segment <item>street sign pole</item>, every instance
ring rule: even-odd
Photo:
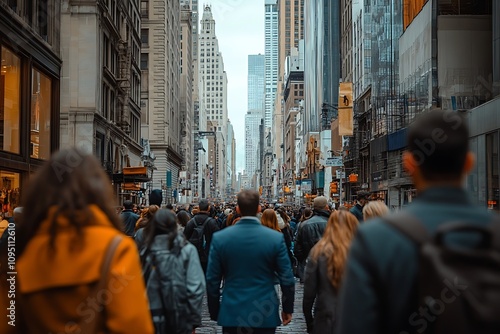
[[[340,176],[339,189],[339,207],[342,206],[342,184],[344,168],[343,167],[343,160],[342,162],[342,166],[340,170],[341,170]],[[344,149],[343,146],[344,140],[344,136],[341,136],[342,150],[342,154]]]
[[[342,206],[342,188],[343,172],[343,167],[341,167],[340,179],[339,186],[339,207]]]

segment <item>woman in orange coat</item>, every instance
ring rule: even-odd
[[[26,191],[23,204],[25,208],[17,232],[17,266],[16,327],[17,333],[79,333],[79,327],[93,333],[154,333],[143,281],[139,257],[133,239],[123,236],[121,222],[114,211],[113,194],[109,179],[96,159],[75,149],[59,151],[41,169],[35,178],[31,180]],[[118,245],[114,252],[110,251],[110,245],[117,240]],[[109,264],[103,264],[108,254],[112,254]],[[89,324],[96,325],[95,329],[89,330]],[[100,284],[101,288],[95,289]]]

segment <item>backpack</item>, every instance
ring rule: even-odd
[[[189,325],[186,320],[189,314],[188,305],[188,295],[186,285],[186,275],[188,263],[184,261],[180,253],[176,253],[168,250],[156,251],[151,251],[147,248],[141,255],[143,262],[143,271],[150,308],[152,318],[155,329],[155,333],[176,333],[183,334],[192,331],[192,328],[183,328]]]
[[[204,263],[208,263],[208,253],[206,236],[206,232],[205,228],[208,223],[212,218],[209,215],[202,224],[199,224],[195,217],[191,219],[194,221],[195,226],[192,234],[189,240],[189,242],[193,244],[196,248],[199,254],[200,262]]]
[[[218,216],[217,221],[217,223],[220,230],[221,230],[226,227],[226,223],[227,217],[224,213],[222,213]]]
[[[473,333],[478,334],[487,334],[500,333],[500,217],[493,218],[493,222],[487,227],[476,226],[469,224],[452,222],[439,226],[433,235],[414,217],[407,213],[401,213],[383,218],[385,222],[397,229],[417,245],[419,257],[419,271],[417,279],[417,291],[418,303],[413,314],[409,315],[409,323],[414,333],[455,334]],[[480,242],[477,247],[451,247],[444,242],[456,232],[468,232],[478,236]]]

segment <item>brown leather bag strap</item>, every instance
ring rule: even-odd
[[[96,312],[93,318],[80,324],[81,334],[93,334],[97,333],[97,328],[98,324],[103,324],[104,322],[103,316],[104,308],[101,304],[102,301],[97,298],[98,293],[103,290],[107,288],[106,285],[108,281],[108,277],[112,260],[114,256],[116,250],[122,239],[122,235],[116,235],[111,241],[107,249],[101,269],[101,275],[99,280],[96,286],[92,290],[90,294],[91,297],[95,298],[101,310]]]

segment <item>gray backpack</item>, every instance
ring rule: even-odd
[[[442,224],[433,235],[413,216],[406,212],[384,217],[384,221],[398,230],[417,245],[419,257],[419,272],[417,280],[418,303],[415,307],[415,313],[410,315],[409,322],[413,327],[415,333],[455,334],[500,334],[500,217],[495,216],[488,228],[461,222]],[[451,246],[445,241],[453,235],[457,237],[462,232],[477,235],[478,243],[476,247],[461,247]],[[426,311],[430,317],[422,317],[422,311]]]

